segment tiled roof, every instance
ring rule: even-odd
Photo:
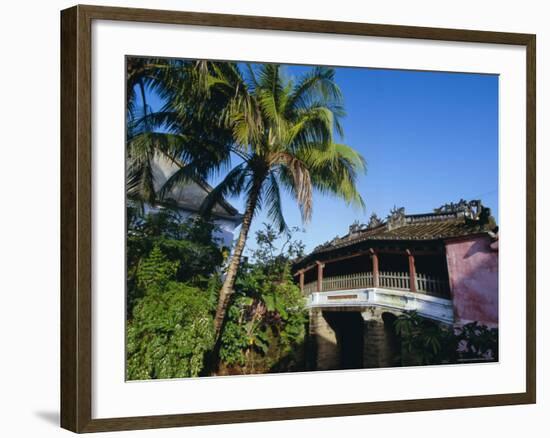
[[[356,244],[363,241],[372,240],[436,240],[477,234],[492,231],[495,227],[494,221],[483,222],[477,219],[472,219],[462,212],[453,212],[449,213],[434,213],[415,215],[403,215],[393,220],[391,218],[377,226],[371,227],[356,224],[350,227],[350,232],[342,237],[338,237],[315,248],[311,255],[321,253]]]

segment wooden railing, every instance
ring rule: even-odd
[[[323,291],[330,291],[360,289],[375,287],[373,272],[363,272],[359,273],[323,278],[322,283],[322,287]],[[446,298],[449,296],[449,289],[448,282],[439,278],[429,276],[421,273],[416,273],[416,292],[429,295]],[[380,271],[379,276],[379,283],[378,287],[382,288],[400,290],[410,290],[410,276],[408,272],[390,272]],[[314,292],[318,292],[317,287],[317,282],[312,282],[304,285],[304,294],[308,295]]]
[[[379,287],[391,289],[404,290],[410,290],[410,277],[408,272],[385,272],[381,271],[379,275]]]
[[[448,281],[443,280],[439,278],[431,277],[417,272],[416,276],[417,290],[431,295],[442,297],[449,297],[449,286]]]
[[[317,292],[317,284],[316,282],[312,282],[304,285],[303,293],[306,295],[308,295],[314,292]]]
[[[356,289],[372,287],[374,286],[373,280],[373,276],[372,272],[365,272],[363,273],[359,273],[340,276],[325,278],[323,280],[323,291],[337,290]]]

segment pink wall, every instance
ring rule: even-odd
[[[498,243],[492,241],[488,235],[478,235],[446,242],[446,255],[456,323],[464,323],[475,321],[490,326],[498,326]]]

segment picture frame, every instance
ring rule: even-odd
[[[528,34],[327,21],[138,9],[78,5],[61,12],[61,426],[76,433],[93,432],[312,418],[525,404],[536,403],[536,153],[536,36]],[[145,415],[105,418],[93,418],[93,311],[93,217],[92,212],[94,159],[92,155],[93,113],[92,73],[93,69],[92,22],[102,21],[196,26],[200,27],[293,32],[331,36],[343,35],[384,38],[521,46],[526,50],[525,74],[526,78],[525,101],[526,115],[525,138],[526,170],[525,249],[526,262],[525,307],[525,391],[509,393],[328,404],[157,415]]]

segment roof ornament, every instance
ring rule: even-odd
[[[373,212],[370,217],[367,225],[367,229],[370,229],[375,228],[381,225],[382,225],[382,221],[378,216],[377,214]]]
[[[433,210],[436,213],[445,213],[458,215],[465,217],[469,219],[477,219],[480,215],[484,208],[480,200],[467,201],[461,198],[457,203],[451,202]]]
[[[401,226],[405,225],[406,221],[405,212],[405,208],[403,207],[397,208],[395,205],[390,211],[390,213],[387,218],[387,226],[390,231]]]
[[[348,237],[352,237],[360,232],[365,230],[367,229],[367,225],[361,223],[357,220],[355,220],[349,227],[349,232]]]

